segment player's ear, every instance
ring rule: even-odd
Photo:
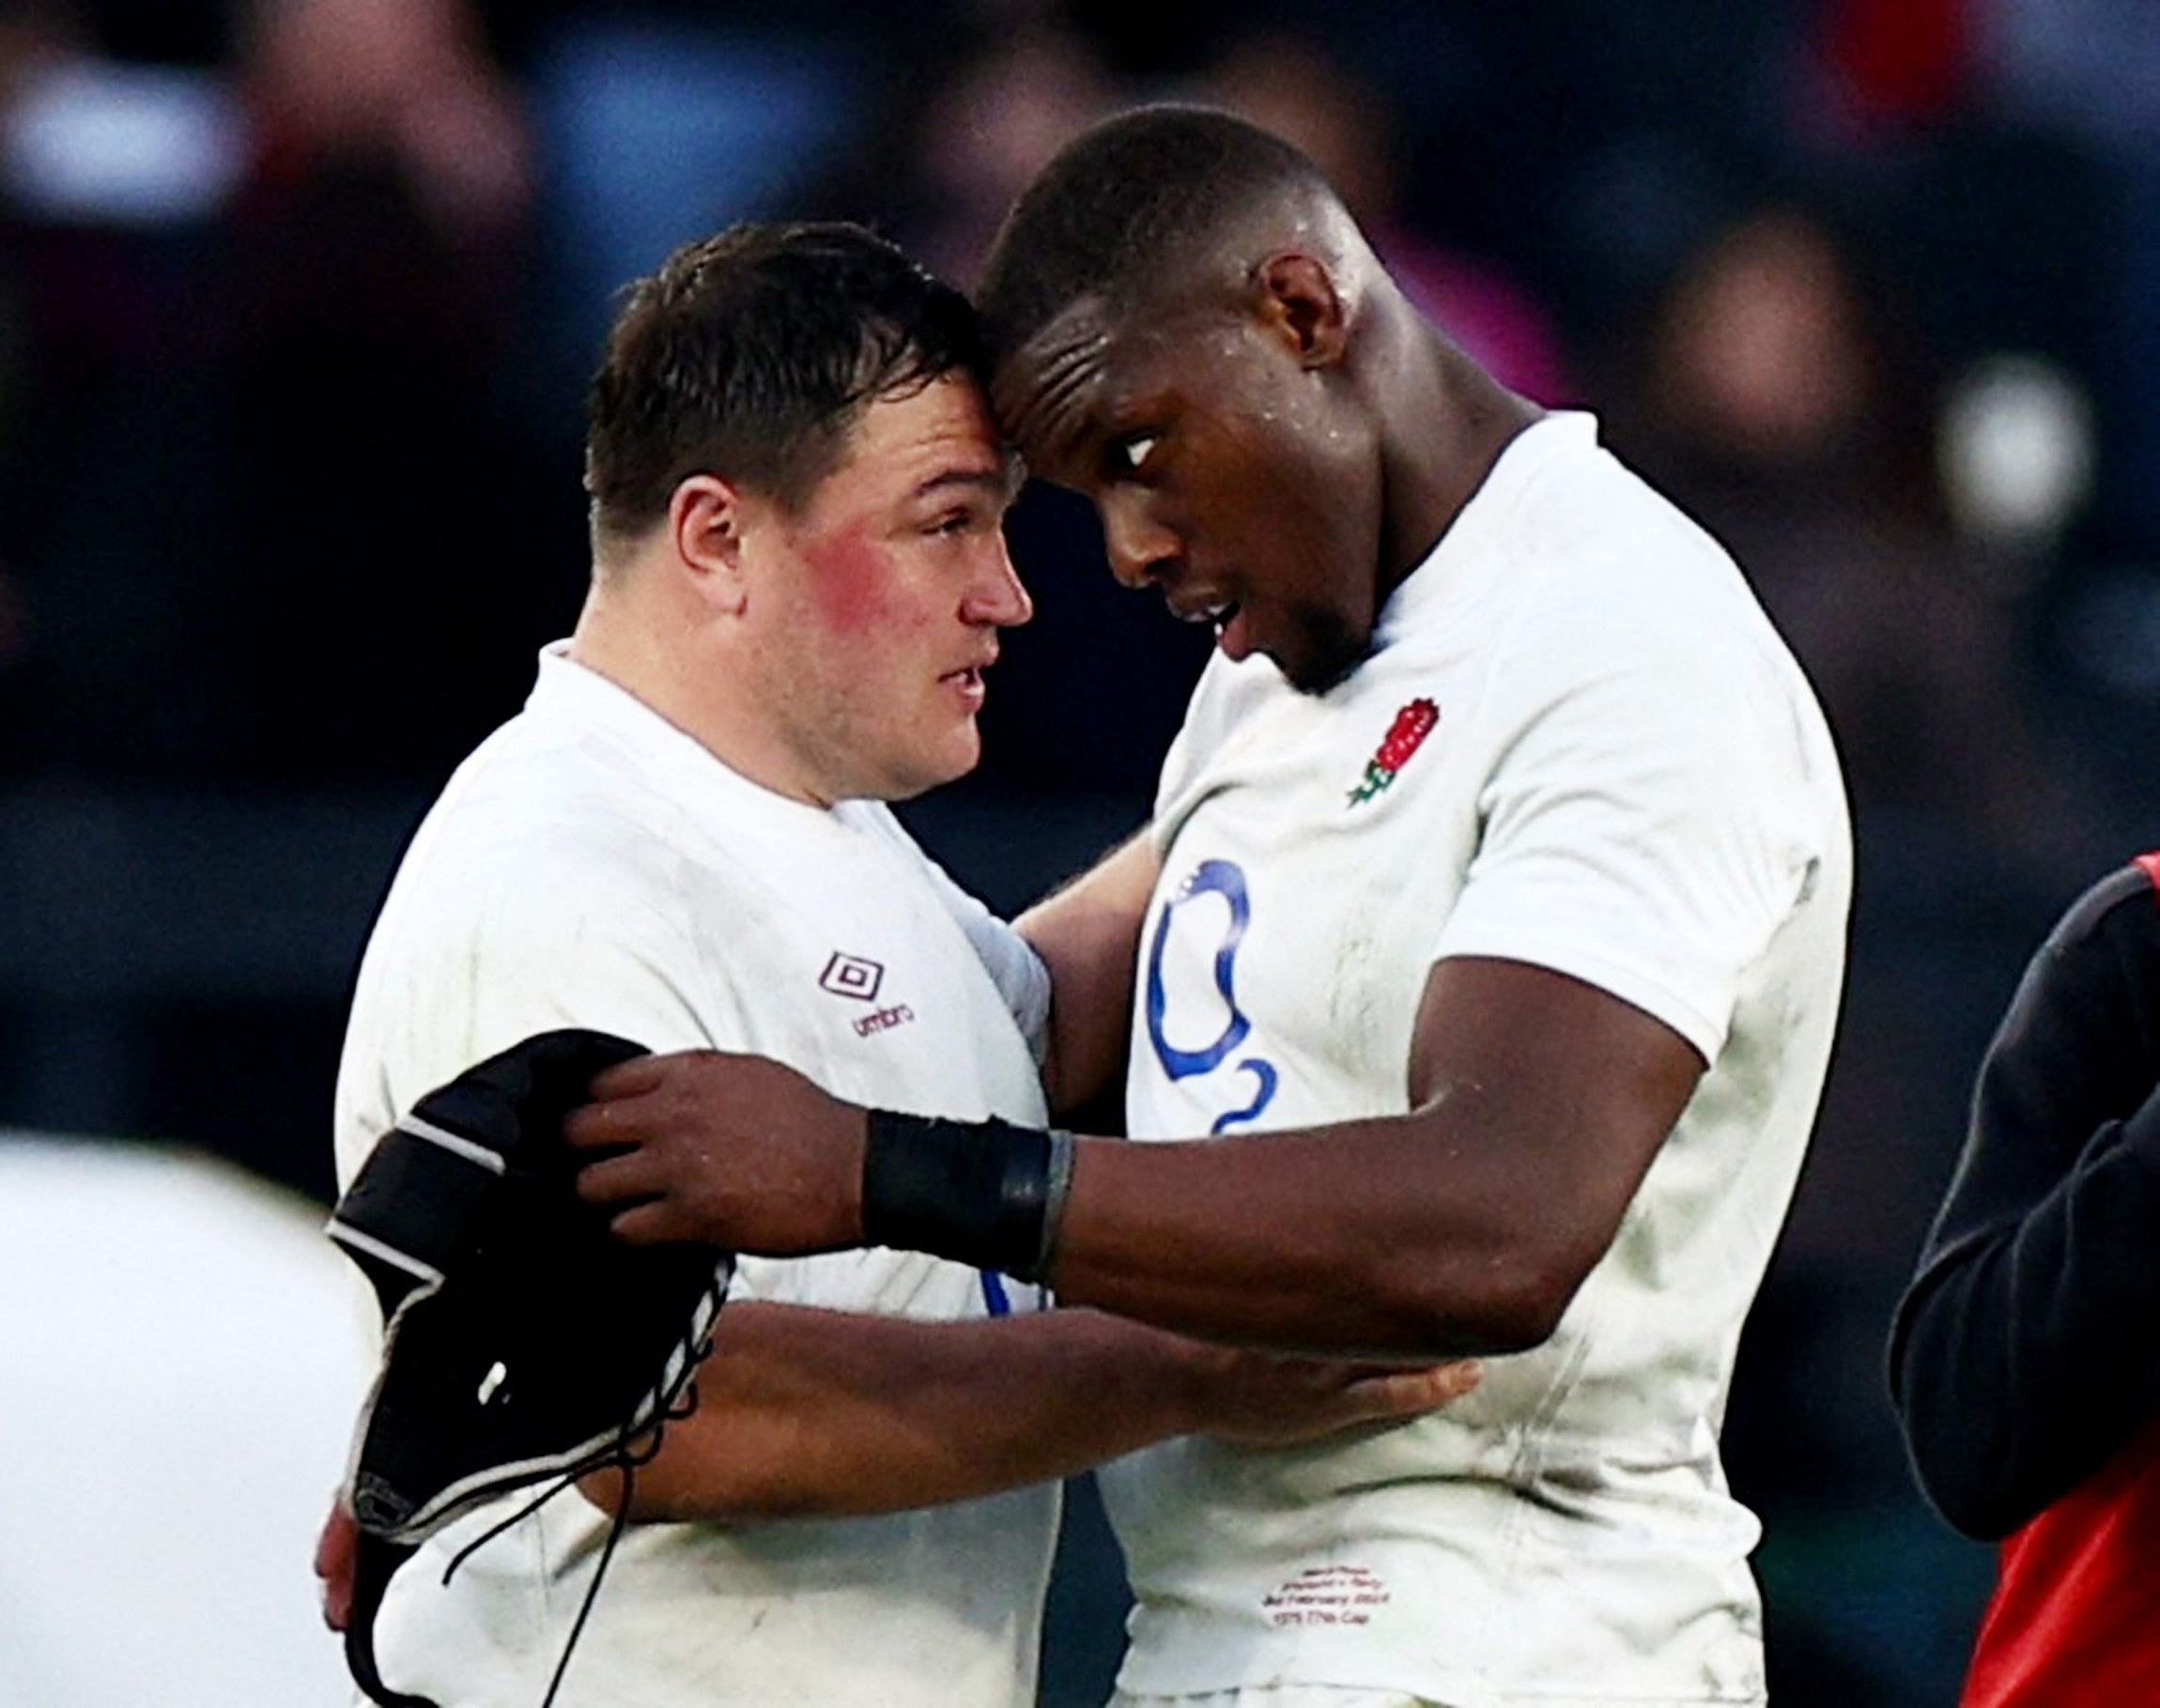
[[[1345,299],[1329,266],[1318,256],[1300,251],[1283,251],[1270,255],[1253,270],[1255,306],[1264,328],[1282,339],[1304,367],[1327,367],[1340,364],[1347,346],[1349,315]]]
[[[686,477],[675,488],[669,502],[668,528],[677,563],[699,596],[723,612],[740,612],[747,599],[744,549],[748,519],[744,494],[716,475],[702,473]]]

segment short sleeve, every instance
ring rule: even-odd
[[[1026,1040],[1038,1069],[1047,1056],[1052,990],[1048,969],[1032,946],[978,898],[962,886],[918,845],[891,815],[881,807],[875,818],[881,831],[905,857],[919,864],[928,874],[936,896],[979,958]]]
[[[1798,673],[1766,649],[1574,611],[1533,615],[1517,627],[1493,671],[1492,744],[1497,755],[1479,802],[1481,838],[1434,957],[1489,956],[1548,966],[1610,992],[1674,1029],[1708,1062],[1721,1050],[1743,976],[1794,906],[1822,849],[1824,777],[1814,774]]]
[[[1044,1061],[1048,1049],[1051,982],[1048,969],[1033,946],[986,906],[940,874],[942,894],[1016,1022],[1039,1069]]]

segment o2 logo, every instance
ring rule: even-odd
[[[1250,922],[1251,905],[1243,871],[1233,862],[1211,858],[1202,862],[1164,905],[1157,918],[1148,959],[1146,1013],[1149,1039],[1163,1069],[1173,1082],[1214,1072],[1235,1054],[1250,1033],[1250,1022],[1238,1007],[1234,986],[1236,957]],[[1227,908],[1227,924],[1212,957],[1212,980],[1227,1016],[1215,1039],[1199,1050],[1180,1049],[1165,1034],[1168,998],[1163,974],[1165,946],[1178,911],[1206,897],[1219,897]],[[1273,1099],[1280,1080],[1276,1067],[1262,1057],[1248,1055],[1233,1064],[1232,1074],[1251,1075],[1250,1101],[1215,1118],[1210,1134],[1219,1134],[1258,1116]]]

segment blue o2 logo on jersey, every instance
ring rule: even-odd
[[[1234,992],[1235,957],[1250,922],[1250,902],[1242,869],[1229,861],[1205,860],[1165,903],[1158,917],[1148,967],[1147,1015],[1151,1043],[1168,1077],[1175,1081],[1214,1070],[1250,1032],[1250,1023],[1238,1008]],[[1220,895],[1228,905],[1228,926],[1213,958],[1213,983],[1224,1000],[1228,1017],[1220,1034],[1205,1048],[1196,1051],[1180,1050],[1168,1043],[1164,1027],[1168,1000],[1163,977],[1164,955],[1177,910],[1209,895]]]
[[[1164,904],[1157,916],[1148,960],[1145,1008],[1150,1044],[1166,1075],[1174,1082],[1215,1072],[1238,1051],[1251,1031],[1251,1023],[1239,1008],[1235,992],[1236,957],[1251,921],[1251,903],[1243,870],[1232,861],[1211,859],[1203,861]],[[1227,1014],[1215,1038],[1199,1049],[1180,1048],[1169,1041],[1165,1023],[1170,1004],[1163,972],[1165,948],[1178,913],[1207,898],[1218,898],[1227,908],[1227,923],[1211,959],[1212,983]],[[1253,1078],[1246,1104],[1220,1115],[1210,1129],[1217,1134],[1257,1116],[1273,1100],[1280,1079],[1274,1065],[1256,1055],[1237,1061],[1231,1072]]]

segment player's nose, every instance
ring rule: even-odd
[[[970,583],[964,612],[970,622],[1010,628],[1027,623],[1033,615],[1032,601],[1017,573],[1001,530]]]
[[[1126,488],[1112,488],[1098,500],[1106,553],[1113,577],[1122,585],[1138,591],[1165,577],[1174,567],[1181,552],[1176,536],[1148,514],[1144,494]]]

